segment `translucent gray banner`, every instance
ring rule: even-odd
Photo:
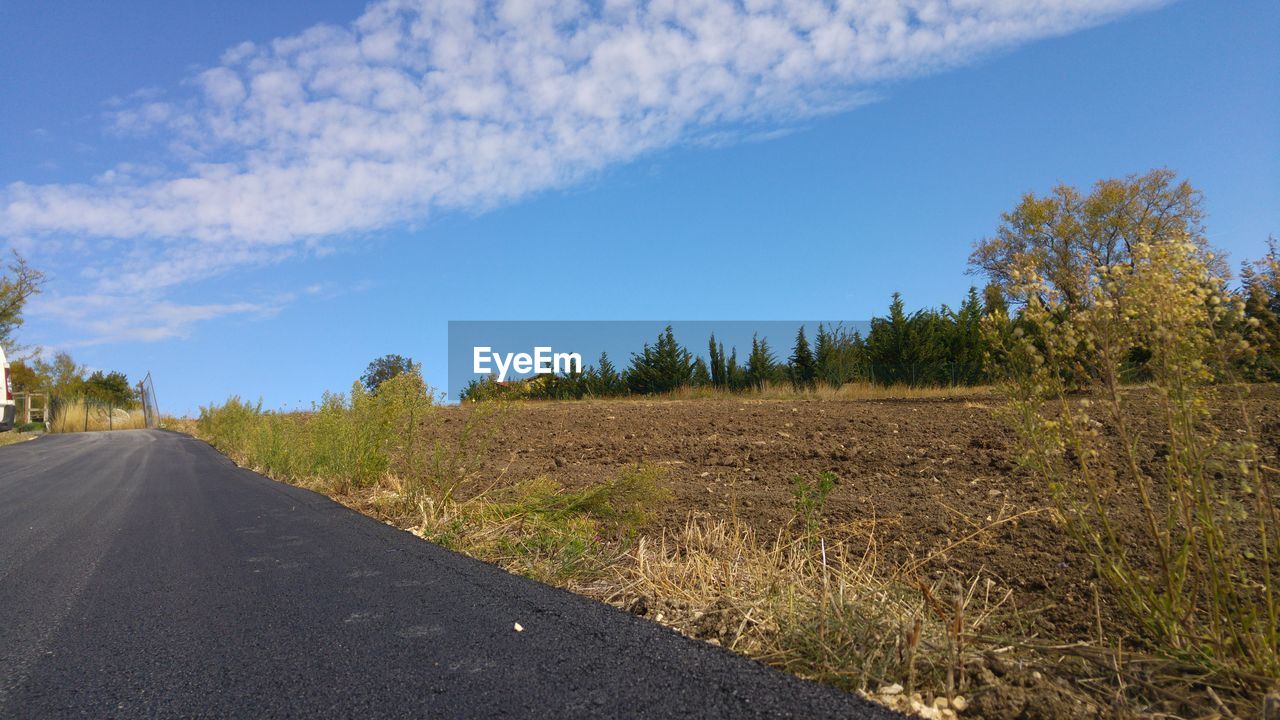
[[[852,335],[855,331],[865,337],[869,327],[869,321],[764,320],[760,321],[656,320],[632,320],[624,321],[450,321],[448,328],[448,400],[458,402],[470,384],[482,382],[512,384],[540,375],[567,375],[599,368],[602,353],[620,374],[632,364],[632,355],[642,353],[646,344],[654,347],[669,325],[677,343],[710,368],[712,335],[727,357],[734,354],[738,363],[745,367],[754,340],[767,342],[775,360],[785,364],[792,353],[799,330],[803,327],[809,347],[815,351],[820,326],[825,332]]]

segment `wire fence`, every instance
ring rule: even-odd
[[[160,415],[153,381],[149,371],[144,379],[138,384],[138,389],[145,422],[147,428],[158,428]]]
[[[58,433],[132,429],[157,428],[160,423],[160,415],[153,381],[149,372],[144,379],[132,388],[134,393],[115,394],[104,397],[100,394],[89,392],[51,394],[48,398],[46,411],[42,413],[48,429]]]

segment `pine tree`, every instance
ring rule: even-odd
[[[815,381],[820,381],[835,388],[863,375],[865,362],[863,342],[860,334],[856,331],[850,332],[839,326],[830,327],[820,324],[816,337],[814,357],[815,367]]]
[[[746,371],[743,367],[738,364],[736,352],[736,347],[732,348],[726,367],[726,383],[730,390],[739,391],[746,389],[749,384]]]
[[[717,343],[714,333],[712,333],[709,341],[710,375],[712,385],[718,388],[722,388],[726,386],[726,369],[723,345]]]
[[[593,394],[602,397],[609,397],[624,394],[626,388],[621,376],[613,365],[606,352],[602,352],[597,367],[594,371],[594,384],[592,388]]]
[[[834,342],[830,332],[820,322],[815,339],[815,375],[817,379],[833,387],[839,387],[842,383],[835,372],[835,351]]]
[[[803,390],[814,388],[816,376],[816,363],[805,334],[804,328],[802,325],[798,331],[792,355],[789,359],[789,370],[792,384],[795,388]]]
[[[712,385],[712,379],[706,363],[700,356],[694,361],[691,373],[691,385],[694,387],[706,387]]]
[[[970,287],[967,295],[957,311],[950,315],[951,324],[947,359],[953,366],[952,382],[962,384],[975,384],[983,378],[983,368],[985,349],[981,324],[985,314],[983,303],[974,287]]]
[[[1244,337],[1248,341],[1252,355],[1252,374],[1256,380],[1280,380],[1280,256],[1275,238],[1269,238],[1267,253],[1261,260],[1243,265],[1241,275],[1245,317]]]
[[[748,383],[757,390],[762,390],[766,384],[776,379],[777,369],[777,362],[766,338],[760,338],[753,334],[752,351],[748,358],[747,368],[746,372]]]
[[[883,384],[925,384],[943,382],[951,375],[946,363],[947,351],[947,339],[950,333],[947,311],[924,310],[908,315],[900,294],[894,292],[888,318],[873,318],[866,344],[867,355],[874,381]]]
[[[906,353],[908,322],[903,301],[899,292],[893,293],[888,317],[876,317],[871,320],[871,326],[867,339],[867,352],[873,380],[881,384],[894,384],[902,381],[904,360]]]
[[[983,309],[984,315],[1008,315],[1008,305],[1003,291],[1000,286],[994,283],[989,283],[984,287],[983,294]]]
[[[627,373],[626,382],[631,391],[638,394],[649,394],[669,392],[683,386],[690,384],[692,378],[693,362],[691,353],[679,345],[674,337],[672,328],[669,324],[658,337],[654,345],[645,344],[642,353],[632,355],[632,364]]]

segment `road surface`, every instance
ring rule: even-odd
[[[49,436],[0,449],[0,714],[6,717],[129,716],[513,717],[886,718],[897,716],[850,695],[791,677],[606,606],[463,557],[342,507],[324,497],[239,468],[202,442],[162,430]]]

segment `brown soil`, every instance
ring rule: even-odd
[[[824,511],[829,523],[855,522],[873,533],[881,562],[896,567],[918,564],[922,575],[988,576],[1013,590],[1022,634],[1062,641],[1095,637],[1097,621],[1090,564],[1048,510],[1053,503],[1049,488],[1016,468],[1010,432],[994,412],[1001,401],[991,396],[950,400],[826,401],[767,401],[744,399],[527,403],[506,414],[487,452],[483,476],[518,480],[545,475],[572,487],[614,476],[630,464],[645,463],[664,467],[673,500],[659,509],[657,522],[664,527],[682,526],[690,514],[739,519],[763,531],[776,532],[793,519],[792,477],[831,471],[839,478]],[[1273,468],[1280,450],[1280,386],[1254,386],[1246,401],[1247,412]],[[1120,487],[1111,502],[1121,533],[1139,527],[1141,508],[1134,490]],[[1142,397],[1146,462],[1154,462],[1160,451],[1154,398]],[[1124,626],[1119,613],[1103,591],[1100,611],[1111,632]],[[1225,406],[1218,421],[1230,432],[1243,424],[1241,413]],[[445,427],[460,428],[467,407],[446,410]],[[1144,549],[1138,533],[1129,534],[1138,555]],[[1100,449],[1119,463],[1116,447]],[[1009,522],[997,521],[1033,511]]]

